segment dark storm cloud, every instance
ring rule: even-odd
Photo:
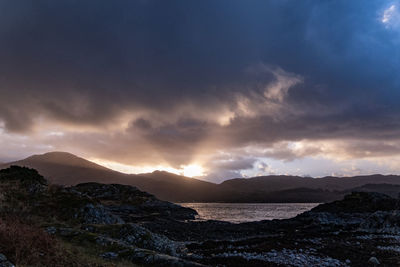
[[[55,143],[59,147],[76,144],[101,157],[111,155],[126,162],[167,159],[177,165],[193,158],[195,154],[259,144],[272,147],[277,141],[330,140],[334,139],[376,141],[381,139],[396,140],[400,129],[399,81],[398,72],[400,61],[398,30],[388,27],[381,22],[382,12],[393,2],[385,1],[260,1],[60,1],[9,1],[0,2],[0,118],[7,132],[30,134],[40,122],[50,127],[54,124],[79,128],[90,127],[96,131],[69,133]],[[110,124],[115,126],[117,133],[109,134]],[[382,146],[382,151],[392,151],[390,147]],[[126,119],[124,128],[120,125],[122,118]]]

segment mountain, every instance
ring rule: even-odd
[[[323,189],[333,191],[338,191],[347,190],[369,184],[389,184],[400,185],[400,176],[396,175],[382,175],[376,174],[374,175],[347,177],[330,177],[317,178],[293,176],[286,176],[282,175],[278,176],[263,176],[251,178],[244,178],[227,180],[220,184],[222,188],[229,189],[239,188],[245,192],[252,192],[260,190],[264,192],[274,192],[272,191],[300,188]]]
[[[36,169],[52,183],[64,185],[73,185],[90,182],[107,183],[116,183],[136,186],[140,189],[155,195],[161,199],[176,202],[325,202],[340,199],[343,195],[352,191],[381,192],[396,197],[400,191],[400,176],[392,175],[377,175],[346,177],[331,177],[317,178],[279,175],[273,176],[265,176],[250,178],[240,178],[228,180],[220,184],[217,184],[183,176],[177,175],[162,171],[137,175],[133,174],[126,174],[112,170],[66,152],[52,152],[44,154],[32,156],[22,160],[0,165],[0,169],[15,165],[24,166]]]
[[[116,183],[136,186],[140,189],[155,195],[161,199],[178,202],[194,202],[203,200],[210,201],[216,200],[216,198],[221,191],[217,189],[215,184],[196,179],[172,174],[166,172],[156,171],[152,173],[140,175],[126,174],[112,170],[66,152],[51,152],[40,155],[35,155],[22,160],[3,164],[0,168],[5,168],[12,165],[23,166],[36,169],[52,183],[64,185],[75,185],[81,183],[91,182],[106,183]]]
[[[234,193],[233,190],[220,188],[216,184],[193,178],[191,178],[174,174],[163,171],[153,171],[155,172],[144,174],[140,174],[141,177],[147,178],[147,183],[143,183],[139,188],[150,193],[154,194],[161,199],[178,202],[217,202],[226,197]]]
[[[108,169],[102,166],[69,153],[63,152],[51,152],[40,155],[34,155],[25,159],[5,164],[2,167],[4,168],[13,165],[28,167],[36,169],[52,183],[66,185],[73,185],[79,183],[96,181],[101,182],[105,182],[113,180],[116,182],[125,182],[127,178],[124,174]]]

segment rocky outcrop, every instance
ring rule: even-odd
[[[369,260],[374,257],[384,266],[400,266],[400,219],[399,200],[378,193],[361,193],[355,192],[347,196],[343,200],[321,205],[292,219],[233,224],[214,221],[200,222],[176,222],[166,225],[159,222],[147,222],[143,225],[154,232],[162,233],[173,239],[185,241],[191,259],[207,265],[248,266],[372,266],[377,262]]]
[[[4,254],[0,254],[0,267],[15,267],[15,265],[10,262]]]
[[[71,188],[89,197],[94,198],[114,214],[116,214],[126,222],[133,222],[150,219],[170,218],[180,220],[193,220],[198,213],[193,209],[187,208],[168,202],[159,200],[152,195],[145,192],[139,191],[136,187],[124,185],[114,184],[84,183]]]
[[[96,204],[96,205],[89,203],[80,208],[76,214],[75,212],[75,218],[80,218],[84,224],[121,224],[126,223],[119,216],[115,215],[108,210],[107,208],[100,204]]]
[[[372,192],[353,192],[345,196],[343,200],[333,202],[319,205],[317,207],[313,208],[311,212],[326,212],[334,214],[343,213],[372,213],[378,211],[389,211],[398,210],[400,207],[400,199],[395,199],[384,194]]]
[[[310,211],[300,215],[295,219],[309,227],[322,228],[325,230],[338,231],[358,231],[376,233],[400,233],[400,199],[395,199],[383,194],[371,192],[354,192],[346,196],[343,200],[330,203],[322,204],[314,208]]]
[[[74,246],[83,246],[95,251],[96,257],[112,262],[121,261],[153,266],[311,266],[374,266],[378,262],[384,266],[400,266],[400,221],[399,200],[382,194],[357,192],[346,196],[343,200],[321,205],[292,219],[255,222],[237,224],[215,221],[193,221],[196,211],[171,203],[162,201],[134,187],[115,184],[86,183],[71,187],[49,186],[36,171],[23,168],[14,167],[0,172],[0,211],[2,216],[8,216],[11,212],[27,216],[43,227],[49,234]]]
[[[185,258],[187,250],[183,242],[174,241],[163,235],[155,233],[133,222],[153,221],[157,220],[170,221],[183,221],[194,218],[196,211],[171,203],[162,201],[147,193],[141,191],[134,187],[114,184],[109,185],[93,183],[82,184],[74,187],[48,186],[45,180],[34,170],[18,167],[13,167],[0,172],[0,187],[2,195],[0,209],[2,216],[13,214],[20,216],[34,217],[38,224],[44,224],[46,232],[69,243],[81,246],[87,246],[98,251],[98,257],[111,260],[123,260],[148,265],[171,266],[202,266]]]

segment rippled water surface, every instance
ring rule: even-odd
[[[254,221],[291,218],[301,213],[309,210],[318,205],[318,203],[179,203],[180,205],[194,209],[198,212],[199,215],[197,219],[202,220],[216,220],[227,221],[236,223]]]

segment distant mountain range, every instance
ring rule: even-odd
[[[112,170],[66,152],[52,152],[41,155],[35,155],[22,160],[0,165],[0,169],[13,165],[24,166],[36,169],[52,183],[66,185],[74,185],[86,182],[115,183],[133,185],[156,196],[161,199],[176,202],[325,202],[339,199],[351,191],[376,191],[397,197],[400,191],[400,176],[394,175],[377,175],[346,177],[341,178],[337,177],[312,178],[307,177],[275,175],[250,178],[240,178],[228,180],[220,184],[213,183],[160,171],[140,175],[122,173]]]

